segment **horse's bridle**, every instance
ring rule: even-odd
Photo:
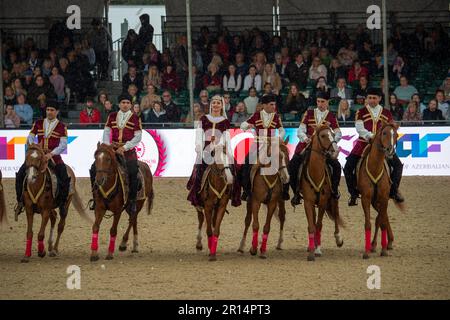
[[[396,141],[394,141],[394,143],[392,146],[386,147],[382,144],[382,140],[380,136],[380,143],[376,143],[376,147],[379,148],[377,149],[384,153],[386,157],[390,158],[394,155],[395,151]],[[381,129],[381,133],[387,128],[389,127],[393,129],[395,129],[393,125],[391,124],[387,124]]]
[[[335,137],[335,133],[331,129],[330,127],[326,127],[317,132],[317,139],[318,139],[321,150],[316,150],[313,148],[311,148],[311,150],[319,153],[326,157],[331,157],[331,155],[335,152],[331,150],[330,150],[333,146],[335,143],[337,148],[337,143],[334,138]],[[320,138],[320,132],[324,131],[322,130],[328,130],[331,132],[333,139],[328,147],[329,148],[326,148],[324,147]]]

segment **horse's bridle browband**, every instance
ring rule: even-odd
[[[337,146],[337,142],[334,139],[334,133],[331,129],[330,127],[326,127],[317,132],[317,139],[318,139],[321,150],[315,150],[311,145],[311,151],[313,151],[321,154],[324,156],[329,156],[333,153],[329,151],[335,143]],[[333,137],[333,141],[331,141],[331,144],[326,149],[323,145],[319,135],[322,130],[330,130],[332,133]]]

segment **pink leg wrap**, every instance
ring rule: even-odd
[[[388,242],[387,237],[387,230],[382,230],[381,233],[381,244],[383,249],[387,249]]]
[[[217,250],[218,241],[218,237],[214,236],[212,236],[211,243],[211,247],[210,251],[211,255],[215,255]]]
[[[268,234],[263,234],[262,237],[262,242],[260,250],[262,253],[266,252],[267,248],[267,246]]]
[[[316,229],[315,238],[315,243],[316,247],[321,245],[321,231],[317,230]]]
[[[109,253],[114,253],[115,249],[115,246],[116,236],[110,236],[109,248],[108,249]]]
[[[93,233],[92,235],[91,250],[96,251],[98,250],[98,233]]]
[[[258,246],[258,231],[255,231],[253,233],[252,246],[255,250]]]
[[[370,252],[372,248],[371,245],[371,230],[369,229],[370,230],[365,230],[365,250],[366,252]]]
[[[309,237],[309,243],[308,247],[310,251],[314,251],[315,247],[315,234],[313,233],[309,233],[308,239]]]
[[[25,255],[26,257],[30,257],[31,256],[32,246],[32,238],[26,240],[26,248]]]
[[[45,247],[44,246],[44,241],[38,241],[38,252],[41,253],[43,252]]]

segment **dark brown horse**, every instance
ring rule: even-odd
[[[2,182],[2,173],[0,169],[0,229],[1,229],[6,225],[8,225],[8,222],[6,208],[4,193],[4,188]]]
[[[280,139],[278,143],[279,147],[271,147],[271,140],[262,144],[267,148],[267,156],[270,162],[264,161],[256,163],[252,169],[254,175],[251,195],[247,201],[247,211],[243,236],[238,251],[243,253],[245,245],[248,229],[253,219],[253,231],[252,246],[250,250],[251,255],[256,255],[258,247],[259,223],[258,217],[261,204],[265,204],[267,208],[266,222],[263,228],[262,240],[260,250],[260,258],[267,258],[267,244],[271,221],[274,214],[279,217],[280,225],[280,232],[277,249],[280,249],[283,241],[283,231],[286,211],[284,201],[282,196],[283,184],[289,183],[289,175],[287,169],[289,158],[289,151],[287,147],[288,140],[283,141]],[[272,155],[272,150],[276,153]],[[276,169],[271,167],[276,165]],[[263,146],[262,150],[266,149]]]
[[[58,207],[52,192],[52,184],[50,174],[48,170],[48,163],[41,145],[35,144],[29,146],[25,156],[26,175],[23,198],[27,217],[27,235],[25,255],[21,262],[29,262],[31,255],[31,251],[33,232],[33,225],[34,213],[40,213],[42,218],[40,230],[38,234],[38,256],[42,258],[46,255],[44,243],[45,229],[49,219],[51,223],[50,233],[48,243],[49,256],[53,257],[58,254],[59,242],[65,226],[65,221],[66,217],[61,216],[58,226],[56,243],[53,243],[53,237],[57,216],[55,209]],[[66,165],[68,175],[71,179],[71,186],[72,192],[70,192],[65,206],[67,211],[72,199],[75,208],[81,216],[91,222],[83,208],[81,199],[75,188],[76,180],[73,170]]]
[[[390,225],[387,211],[389,199],[389,194],[391,186],[391,182],[385,166],[385,158],[391,158],[394,154],[398,136],[397,131],[399,126],[394,123],[384,123],[381,129],[377,131],[376,135],[365,151],[363,155],[358,174],[358,189],[361,194],[361,201],[365,216],[365,252],[362,258],[367,259],[371,251],[375,252],[377,232],[381,227],[381,243],[382,247],[381,256],[387,256],[388,247],[392,248],[393,234]],[[378,213],[375,224],[376,224],[374,237],[371,243],[371,232],[370,209],[371,205]],[[404,205],[394,202],[401,211],[404,211]]]
[[[314,261],[316,256],[321,256],[321,241],[322,221],[325,212],[335,223],[335,231],[334,233],[337,246],[340,247],[344,244],[338,227],[343,224],[339,214],[338,201],[332,196],[331,189],[331,181],[327,169],[326,159],[329,157],[336,158],[338,154],[338,148],[334,138],[333,130],[327,125],[323,125],[318,127],[312,137],[309,150],[310,154],[306,161],[300,177],[300,188],[304,198],[304,207],[308,224],[308,237],[309,241],[308,248],[308,261]],[[318,215],[316,218],[316,205],[318,208]]]
[[[99,259],[98,250],[98,235],[101,222],[107,210],[113,212],[113,223],[110,232],[110,238],[108,252],[106,259],[112,260],[115,249],[115,244],[117,233],[117,227],[122,213],[125,208],[126,202],[119,172],[119,166],[114,147],[109,145],[98,143],[95,155],[95,165],[96,169],[95,184],[93,195],[96,203],[95,212],[95,220],[92,229],[92,235],[91,252],[90,261],[96,261]],[[143,207],[146,199],[147,201],[147,213],[150,214],[152,208],[154,195],[153,188],[153,180],[151,170],[147,164],[139,161],[139,166],[144,178],[145,198],[136,200],[136,214],[130,215],[128,228],[124,235],[121,243],[119,247],[119,251],[126,251],[130,229],[133,228],[134,239],[132,252],[138,252],[137,216]]]
[[[196,246],[197,250],[202,250],[202,224],[206,218],[206,232],[208,237],[209,261],[217,261],[216,255],[221,223],[225,213],[227,205],[231,197],[233,182],[234,178],[230,166],[231,164],[221,145],[219,145],[215,148],[215,152],[218,156],[215,162],[208,166],[205,172],[206,176],[206,180],[204,180],[204,185],[200,193],[200,196],[204,205],[203,211],[197,208],[198,220],[199,222]]]

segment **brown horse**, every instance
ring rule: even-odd
[[[389,176],[386,172],[385,159],[390,158],[394,155],[398,136],[397,131],[399,126],[394,123],[384,123],[381,129],[378,130],[373,140],[366,149],[362,158],[358,174],[358,189],[361,194],[361,201],[365,216],[365,251],[363,258],[368,260],[370,251],[375,251],[378,228],[381,228],[381,241],[382,247],[381,256],[387,256],[388,247],[392,248],[393,234],[390,225],[387,211],[389,199],[389,193],[391,186]],[[370,206],[372,206],[377,212],[375,234],[371,244],[371,234]],[[401,211],[404,211],[404,205],[394,202]]]
[[[34,213],[40,213],[42,218],[40,230],[38,234],[38,256],[42,258],[46,255],[44,244],[45,229],[49,219],[51,223],[50,233],[48,243],[49,256],[54,257],[58,254],[59,242],[65,226],[65,221],[66,217],[61,216],[58,226],[56,243],[53,243],[53,235],[57,217],[55,209],[57,204],[53,196],[51,176],[47,167],[48,163],[41,145],[34,144],[29,146],[25,156],[26,175],[23,198],[27,217],[27,235],[25,257],[20,261],[28,263],[31,256],[31,251],[33,232],[33,223]],[[73,170],[66,165],[68,175],[71,179],[71,187],[74,192],[70,192],[65,207],[67,212],[69,206],[72,200],[75,208],[82,217],[91,222],[83,208],[81,199],[75,188],[76,180]]]
[[[0,229],[4,227],[2,226],[8,225],[8,222],[6,208],[4,193],[4,188],[2,182],[2,173],[0,169]]]
[[[216,255],[221,223],[225,213],[227,205],[231,197],[233,182],[234,178],[231,171],[230,162],[221,145],[215,147],[215,152],[218,156],[215,162],[208,166],[205,172],[206,178],[204,185],[200,193],[200,196],[204,205],[204,209],[197,208],[198,220],[199,222],[196,246],[197,250],[202,250],[202,224],[206,218],[206,232],[208,237],[209,261],[217,261]]]
[[[241,240],[238,252],[243,253],[245,245],[248,229],[253,219],[253,231],[252,246],[250,250],[251,255],[256,255],[258,246],[259,221],[258,217],[261,204],[267,205],[267,212],[266,221],[263,230],[262,241],[260,249],[260,257],[264,259],[267,258],[267,242],[270,229],[271,220],[274,214],[279,218],[280,224],[280,232],[277,249],[282,249],[284,223],[286,210],[282,196],[283,184],[289,183],[289,175],[287,169],[289,158],[289,151],[287,147],[288,139],[283,142],[280,138],[278,144],[280,148],[272,148],[271,145],[271,140],[262,144],[267,148],[267,155],[271,162],[265,163],[259,161],[252,169],[254,175],[251,195],[247,201],[247,211],[243,236]],[[276,165],[275,172],[270,173],[263,172],[273,165]],[[274,149],[275,153],[272,158],[271,152]]]
[[[107,210],[113,212],[113,223],[110,232],[110,237],[107,260],[112,260],[115,249],[115,244],[117,233],[117,227],[122,213],[125,208],[126,202],[119,172],[119,165],[116,157],[115,148],[112,146],[98,143],[95,155],[95,165],[96,169],[95,184],[93,194],[96,203],[95,212],[95,220],[92,229],[92,233],[91,253],[90,260],[95,261],[99,260],[98,249],[98,235],[101,222]],[[127,211],[130,215],[129,224],[119,247],[119,251],[126,251],[130,229],[133,228],[134,239],[132,253],[138,252],[138,244],[137,217],[144,205],[145,200],[148,200],[147,205],[147,213],[150,214],[152,208],[154,195],[153,188],[153,180],[151,170],[147,164],[139,161],[139,166],[144,178],[145,198],[136,200],[136,214],[132,215]]]
[[[304,169],[300,174],[300,186],[304,199],[304,207],[308,224],[308,237],[309,241],[308,250],[309,254],[307,260],[314,261],[316,256],[321,256],[321,241],[322,221],[325,212],[335,223],[335,239],[338,247],[343,246],[343,241],[339,231],[339,226],[344,225],[339,215],[338,201],[331,195],[331,183],[327,168],[326,162],[327,156],[336,159],[338,152],[338,148],[334,138],[333,130],[327,125],[323,125],[317,128],[311,139],[309,159],[305,161]],[[318,215],[316,220],[316,213],[315,206],[318,206]]]

